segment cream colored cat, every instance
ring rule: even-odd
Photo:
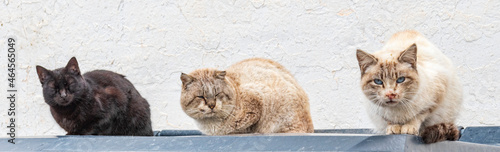
[[[243,133],[313,133],[313,129],[312,118],[311,120],[307,94],[298,84],[289,71],[288,71],[281,65],[271,60],[255,58],[242,61],[231,66],[225,71],[219,71],[215,69],[199,69],[187,74],[181,73],[182,84],[181,105],[186,114],[196,120],[198,126],[203,133],[209,135],[221,135]]]
[[[462,89],[452,63],[445,55],[418,32],[409,30],[394,34],[384,47],[379,51],[372,54],[357,50],[357,57],[361,72],[361,86],[364,93],[370,101],[368,109],[373,122],[376,126],[377,131],[389,134],[406,134],[421,135],[425,143],[431,143],[446,140],[457,140],[459,137],[459,132],[454,123],[462,104]]]

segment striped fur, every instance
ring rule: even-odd
[[[182,74],[181,79],[183,83],[183,87],[181,95],[181,104],[184,111],[198,123],[198,126],[203,133],[209,135],[221,135],[241,133],[313,133],[313,125],[310,115],[308,99],[307,95],[299,85],[288,70],[279,64],[273,61],[265,59],[254,58],[242,61],[231,66],[225,71],[219,71],[215,69],[202,69],[196,70],[188,74]]]
[[[442,124],[438,124],[426,127],[422,133],[421,134],[422,138],[425,143],[433,143],[446,140],[450,140],[454,141],[459,139],[460,135],[460,133],[457,127],[452,123],[440,123]]]

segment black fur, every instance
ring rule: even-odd
[[[139,93],[130,82],[122,75],[110,71],[100,70],[91,71],[81,75],[78,64],[74,56],[68,63],[66,67],[51,71],[39,66],[36,67],[39,78],[43,88],[43,95],[46,103],[50,106],[50,110],[55,120],[62,128],[66,130],[68,135],[122,135],[149,136],[153,135],[151,124],[149,104]]]

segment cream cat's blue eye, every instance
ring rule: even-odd
[[[384,84],[383,83],[383,81],[379,79],[374,79],[374,83],[380,85]]]
[[[399,83],[401,83],[405,81],[405,77],[399,77],[396,82]]]

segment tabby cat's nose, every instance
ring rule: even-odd
[[[216,103],[215,99],[211,99],[213,100],[208,100],[206,101],[206,105],[211,109],[213,110],[216,104]]]

